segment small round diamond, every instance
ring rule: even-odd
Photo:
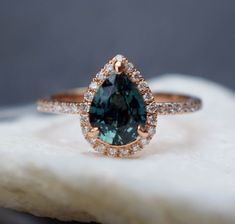
[[[140,140],[140,142],[142,145],[146,145],[149,144],[149,139],[145,138],[144,138]]]
[[[138,71],[134,72],[133,73],[131,76],[131,80],[135,82],[136,82],[140,81],[141,77],[140,72]]]
[[[92,145],[94,145],[96,140],[95,138],[87,138],[88,142]]]
[[[143,81],[139,83],[138,87],[140,91],[146,91],[148,88],[148,86],[147,82]]]
[[[99,87],[98,86],[97,82],[91,82],[91,84],[89,86],[90,89],[95,90]]]
[[[58,112],[63,111],[63,109],[62,105],[58,105],[58,103],[56,103],[54,104],[55,110],[56,110],[60,111]],[[53,105],[52,103],[51,106]]]
[[[156,128],[154,127],[149,127],[148,130],[148,134],[152,137],[156,132]]]
[[[72,104],[70,105],[71,109],[71,113],[75,113],[74,114],[79,112],[79,106],[75,104]]]
[[[150,101],[154,98],[153,97],[152,93],[148,92],[146,92],[143,97],[145,101]]]
[[[157,121],[157,117],[153,115],[149,115],[147,119],[149,124],[152,125],[156,125]]]
[[[86,103],[81,103],[79,107],[81,112],[89,112],[89,105]]]
[[[101,144],[100,144],[96,146],[95,147],[95,151],[99,152],[100,153],[104,153],[105,151],[105,145]]]
[[[129,64],[126,64],[125,69],[126,67],[126,70],[128,73],[133,71],[134,67],[135,66],[131,63],[127,63]]]
[[[122,61],[124,58],[124,56],[119,54],[115,56],[115,59],[118,61]]]
[[[127,149],[121,149],[120,152],[120,156],[124,157],[128,155],[129,154],[129,150]]]
[[[158,106],[157,105],[155,102],[153,102],[147,106],[147,111],[150,113],[156,113],[157,111]]]
[[[86,92],[84,95],[85,100],[90,101],[93,99],[93,93],[91,92]]]
[[[133,145],[131,148],[133,153],[135,153],[141,150],[141,147],[137,144]]]
[[[82,131],[83,135],[87,135],[88,131],[89,133],[90,128],[86,126],[84,127],[82,127]]]
[[[85,123],[89,122],[89,118],[88,115],[81,115],[80,119],[81,121],[81,122]]]
[[[108,63],[104,66],[104,67],[106,71],[110,73],[111,72],[113,71],[113,65]]]
[[[96,77],[99,81],[103,81],[105,78],[105,74],[102,72],[100,72],[96,74]]]
[[[108,155],[113,157],[117,155],[118,151],[114,148],[109,148],[108,151]]]

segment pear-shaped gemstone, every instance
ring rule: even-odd
[[[138,125],[144,125],[146,121],[146,110],[144,101],[141,95],[135,85],[130,81],[125,73],[120,74],[113,74],[108,77],[99,88],[97,92],[92,101],[89,113],[90,114],[89,118],[90,120],[91,126],[99,128],[99,134],[98,138],[104,142],[113,145],[124,145],[134,141],[137,139],[138,135],[137,131]]]

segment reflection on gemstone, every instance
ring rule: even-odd
[[[108,78],[107,78],[98,90],[92,101],[89,113],[90,115],[90,122],[93,127],[98,127],[100,131],[99,138],[103,141],[109,144],[116,145],[122,145],[127,144],[136,140],[138,136],[137,129],[138,125],[142,125],[146,123],[146,110],[144,101],[141,95],[135,85],[130,81],[125,73],[120,74],[113,74]]]

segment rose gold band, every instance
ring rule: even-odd
[[[54,95],[46,99],[39,99],[37,103],[38,107],[38,111],[45,112],[64,114],[79,114],[81,106],[85,106],[82,104],[83,100],[83,95],[87,88],[80,88],[74,90]],[[179,114],[193,112],[199,110],[203,104],[199,98],[191,96],[172,93],[158,93],[153,93],[154,97],[156,100],[158,108],[157,113],[160,115],[164,115]]]

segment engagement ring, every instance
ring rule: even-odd
[[[72,114],[79,114],[82,132],[86,140],[91,144],[95,151],[113,157],[127,157],[141,151],[146,144],[148,144],[155,134],[157,125],[157,115],[170,115],[187,113],[196,111],[200,109],[202,104],[200,99],[196,97],[181,94],[167,93],[153,93],[141,74],[127,58],[121,55],[117,55],[108,62],[96,75],[92,80],[88,88],[81,88],[62,93],[57,94],[45,99],[39,99],[37,103],[39,111],[44,112]]]

